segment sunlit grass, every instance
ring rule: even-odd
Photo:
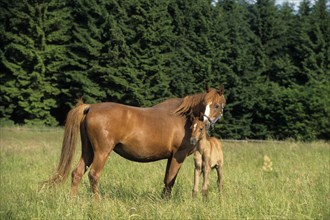
[[[152,163],[136,163],[128,161],[113,153],[108,160],[101,178],[100,187],[102,198],[101,202],[97,203],[92,199],[87,175],[84,176],[79,188],[79,197],[73,200],[69,197],[70,187],[70,179],[61,187],[52,190],[40,189],[38,183],[48,178],[54,170],[59,159],[63,129],[37,130],[29,130],[22,128],[1,128],[0,163],[1,178],[0,205],[0,219],[178,219],[272,219],[276,218],[287,219],[330,219],[330,144],[323,142],[304,143],[298,142],[241,143],[223,142],[224,162],[223,176],[224,180],[224,189],[221,195],[218,194],[216,183],[216,172],[211,172],[210,178],[209,197],[204,201],[200,193],[196,199],[192,199],[191,195],[193,184],[193,158],[189,157],[184,163],[174,187],[172,197],[168,202],[159,198],[162,191],[166,160]],[[79,158],[79,153],[76,154],[76,162]]]

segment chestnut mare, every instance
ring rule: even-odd
[[[164,181],[163,197],[169,197],[179,170],[185,158],[194,151],[194,146],[190,143],[191,129],[191,123],[190,119],[203,113],[207,121],[214,123],[222,113],[222,106],[226,101],[224,97],[224,87],[222,84],[220,89],[208,89],[207,93],[202,93],[184,97],[170,99],[149,108],[139,108],[110,102],[95,104],[79,104],[69,112],[66,121],[61,154],[59,163],[55,175],[45,183],[51,185],[56,185],[64,182],[69,174],[76,147],[79,128],[80,132],[82,147],[82,154],[77,166],[72,173],[71,196],[76,197],[78,190],[78,186],[82,178],[88,167],[90,167],[89,178],[93,194],[96,199],[99,199],[99,194],[98,185],[102,170],[109,155],[114,151],[121,156],[129,160],[139,162],[150,162],[164,159],[168,159]]]

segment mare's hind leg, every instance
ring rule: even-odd
[[[82,153],[81,158],[79,161],[77,166],[72,173],[71,193],[71,197],[76,197],[78,192],[78,186],[84,174],[87,170],[87,169],[91,164],[93,160],[94,153],[91,145],[87,137],[86,132],[85,133],[83,129],[81,129],[81,133]]]
[[[101,173],[105,165],[105,163],[108,157],[109,153],[99,152],[94,152],[94,158],[89,174],[89,178],[93,194],[93,195],[96,200],[100,200],[99,190],[98,185],[100,179]]]

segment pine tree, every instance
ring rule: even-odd
[[[316,1],[309,18],[310,28],[309,32],[307,33],[309,37],[309,41],[307,45],[311,48],[308,48],[313,51],[309,57],[305,57],[303,61],[303,70],[308,72],[308,76],[309,80],[313,80],[326,82],[327,80],[329,83],[330,75],[330,25],[329,27],[330,19],[330,12],[326,5],[327,1],[323,0]]]
[[[329,139],[330,129],[330,102],[329,98],[330,66],[330,17],[329,6],[325,0],[317,0],[312,5],[311,0],[303,0],[297,13],[290,4],[276,5],[274,0],[247,1],[221,0],[217,1],[201,0],[166,0],[157,2],[150,0],[134,1],[104,0],[88,0],[65,1],[56,0],[12,2],[5,0],[0,2],[0,61],[0,117],[13,120],[18,123],[54,125],[64,121],[66,113],[72,106],[77,98],[83,97],[86,102],[110,101],[139,106],[150,106],[172,96],[180,97],[203,91],[206,84],[212,87],[216,87],[225,82],[227,103],[223,121],[217,123],[214,132],[222,137],[239,139],[250,138],[264,139],[269,138],[283,139],[290,138],[302,140]]]
[[[136,60],[132,54],[132,51],[130,39],[134,37],[134,31],[129,26],[129,16],[130,2],[126,1],[107,1],[105,6],[108,14],[107,24],[104,28],[104,46],[102,50],[102,59],[101,64],[104,71],[100,73],[100,78],[102,79],[99,83],[100,87],[106,92],[107,100],[122,103],[138,106],[142,106],[144,102],[142,78],[142,74],[135,68]]]
[[[260,61],[263,65],[262,74],[266,76],[271,81],[286,84],[285,80],[283,77],[286,73],[278,75],[279,71],[285,71],[292,72],[292,62],[288,52],[291,43],[290,34],[290,30],[292,27],[292,22],[293,18],[290,11],[290,7],[286,6],[280,11],[276,8],[274,0],[264,0],[262,1],[257,1],[251,10],[252,15],[250,23],[251,23],[251,28],[258,37],[260,41],[259,48],[256,49],[260,51]],[[285,68],[288,64],[290,66]]]
[[[142,81],[143,90],[141,90],[144,100],[143,106],[148,106],[155,104],[164,99],[171,96],[170,85],[169,86],[171,76],[170,65],[170,61],[172,54],[171,42],[172,38],[172,34],[171,21],[167,13],[168,1],[155,2],[148,0],[142,1],[130,1],[128,19],[125,24],[129,27],[133,34],[127,40],[130,44],[131,55],[135,58],[134,69],[140,73],[139,79]]]
[[[97,82],[102,80],[98,78],[97,71],[92,71],[100,68],[99,62],[102,46],[103,48],[102,35],[102,27],[104,26],[106,17],[106,11],[102,3],[95,1],[87,1],[81,0],[79,1],[70,2],[69,6],[72,16],[72,25],[71,32],[72,36],[71,43],[68,48],[69,50],[67,56],[72,62],[67,63],[62,73],[62,77],[59,80],[59,86],[62,92],[61,99],[65,102],[61,105],[71,106],[75,104],[76,99],[81,98],[88,103],[95,103],[105,97],[105,92],[100,89]]]
[[[296,67],[294,58],[296,55],[293,50],[295,43],[295,39],[294,39],[296,24],[297,17],[292,6],[288,3],[284,3],[278,10],[278,17],[281,31],[280,36],[277,41],[280,45],[280,47],[276,54],[273,58],[273,62],[271,68],[271,74],[268,74],[271,81],[273,81],[286,88],[287,88],[299,82],[298,68]]]
[[[147,106],[151,104],[152,97],[147,97],[151,90],[149,88],[151,84],[146,82],[152,79],[152,73],[148,76],[141,66],[145,67],[149,65],[142,65],[142,61],[138,55],[140,55],[138,49],[146,45],[139,45],[142,41],[142,36],[137,36],[143,32],[137,28],[143,29],[148,18],[139,17],[139,13],[144,10],[139,1],[134,2],[118,1],[104,1],[99,2],[93,1],[78,1],[72,7],[74,8],[75,26],[74,36],[75,42],[72,48],[72,54],[79,59],[79,64],[73,72],[79,72],[80,77],[84,75],[86,84],[81,85],[88,102],[88,91],[92,92],[90,98],[90,102],[101,101],[111,101],[140,106]],[[158,58],[148,55],[153,59]],[[95,11],[90,11],[91,7]],[[145,37],[149,37],[145,32]],[[145,61],[152,63],[151,61]]]
[[[66,24],[65,20],[67,15],[67,10],[64,3],[60,1],[45,1],[41,3],[33,1],[15,2],[3,1],[1,7],[2,11],[1,34],[2,41],[1,46],[1,63],[2,67],[1,80],[3,83],[1,90],[2,116],[6,117],[10,114],[12,119],[17,123],[55,125],[57,123],[50,111],[57,106],[56,97],[59,93],[56,83],[56,74],[61,67],[61,63],[64,59],[65,47],[57,45],[67,41],[66,29],[63,29],[60,24]]]
[[[330,30],[329,24],[330,20],[330,12],[325,0],[320,0],[315,2],[314,6],[310,6],[309,2],[302,2],[299,13],[302,23],[300,23],[298,41],[301,45],[296,44],[297,51],[300,55],[298,60],[300,69],[300,73],[306,75],[307,80],[303,88],[306,95],[305,109],[306,113],[310,116],[311,120],[305,122],[314,131],[315,137],[328,139],[330,130],[329,129],[330,124],[329,120],[323,120],[330,117],[330,102],[329,98],[330,78]]]
[[[212,46],[208,36],[210,35],[211,26],[212,12],[210,1],[203,0],[201,1],[196,1],[181,0],[179,1],[171,1],[169,8],[169,12],[172,18],[173,30],[176,36],[174,41],[175,53],[173,61],[171,62],[173,71],[172,71],[175,76],[171,82],[172,92],[175,96],[182,96],[199,92],[204,90],[206,83],[207,85],[212,77],[211,69],[212,61]]]
[[[217,82],[226,82],[226,91],[227,103],[224,115],[225,119],[219,126],[218,132],[224,133],[226,137],[242,139],[241,138],[251,137],[253,129],[252,118],[254,109],[253,108],[254,104],[258,98],[255,87],[260,81],[260,77],[259,64],[256,58],[258,54],[254,49],[258,42],[256,36],[251,30],[248,21],[248,11],[245,3],[228,0],[218,1],[218,3],[215,8],[216,14],[214,17],[214,24],[213,43],[216,52],[213,59],[214,63],[212,72],[216,74],[213,78]]]

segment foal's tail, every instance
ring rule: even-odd
[[[61,154],[60,159],[55,175],[51,178],[43,183],[43,185],[54,186],[64,182],[67,178],[70,172],[74,154],[76,149],[78,135],[81,123],[87,113],[89,109],[89,105],[81,103],[83,101],[79,101],[76,106],[76,107],[71,110],[68,114],[65,125],[64,137],[63,140]]]

